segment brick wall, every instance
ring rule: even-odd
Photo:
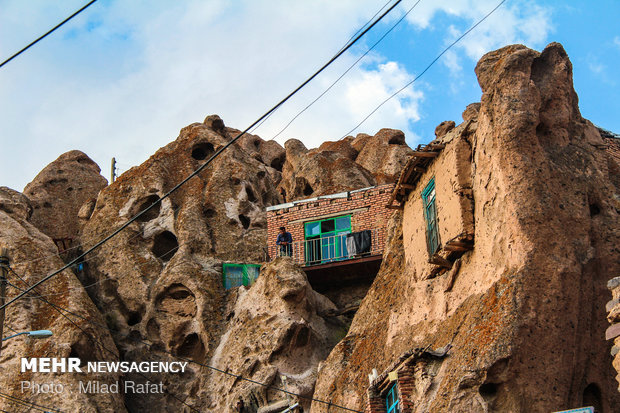
[[[283,226],[292,234],[293,242],[304,241],[304,222],[320,219],[328,215],[341,213],[345,215],[352,211],[351,222],[352,232],[365,230],[382,229],[376,233],[377,239],[373,238],[373,250],[383,251],[385,240],[385,229],[387,221],[393,211],[385,207],[390,197],[395,184],[388,184],[370,188],[363,191],[352,191],[347,193],[346,197],[338,198],[320,198],[307,201],[301,200],[296,202],[290,207],[267,211],[268,235],[268,246],[270,258],[274,258],[278,252],[275,243],[279,227]],[[303,252],[297,252],[303,256]]]

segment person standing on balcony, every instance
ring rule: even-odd
[[[292,235],[286,231],[285,227],[279,227],[279,233],[276,240],[276,245],[280,246],[279,256],[292,256]]]

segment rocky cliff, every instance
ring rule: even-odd
[[[373,368],[386,372],[402,355],[415,354],[416,348],[451,348],[445,357],[431,362],[424,358],[413,362],[413,388],[408,388],[409,408],[416,412],[483,412],[555,411],[591,404],[600,412],[614,412],[620,401],[614,382],[608,343],[605,339],[605,286],[608,279],[620,272],[618,245],[620,238],[617,173],[598,130],[579,114],[577,95],[573,89],[571,63],[561,45],[553,43],[540,53],[521,46],[510,46],[484,55],[475,69],[483,93],[479,108],[470,106],[464,115],[470,121],[462,137],[471,147],[471,196],[474,202],[474,244],[449,271],[431,273],[432,264],[410,262],[408,257],[426,253],[426,245],[409,245],[409,238],[403,236],[400,212],[393,219],[391,240],[378,276],[355,317],[351,329],[320,368],[315,397],[362,411],[367,405],[368,375]],[[435,170],[435,176],[454,173],[448,180],[459,182],[458,170]],[[312,412],[325,412],[325,406],[314,404]]]
[[[99,191],[107,185],[107,180],[101,175],[99,166],[81,151],[75,150],[63,154],[43,169],[24,189],[24,193],[30,201],[33,208],[33,212],[29,221],[45,234],[54,239],[69,238],[74,240],[78,237],[79,227],[77,216],[80,209],[85,202],[95,200]],[[70,247],[68,242],[66,248]]]
[[[104,411],[125,412],[123,397],[119,394],[85,394],[78,391],[80,381],[99,380],[105,384],[111,384],[118,380],[117,373],[103,376],[90,373],[78,374],[53,374],[37,372],[20,372],[20,357],[78,357],[85,362],[93,360],[118,360],[118,351],[105,325],[104,320],[72,271],[66,270],[37,289],[37,293],[56,306],[70,308],[73,314],[64,314],[49,304],[31,297],[18,301],[7,309],[3,335],[7,336],[20,332],[45,329],[53,331],[53,338],[35,340],[22,335],[3,342],[0,360],[0,392],[5,395],[62,411],[100,412]],[[50,272],[63,266],[63,262],[57,255],[57,248],[51,239],[36,228],[28,221],[33,210],[27,198],[21,194],[5,187],[0,187],[0,247],[7,247],[12,271],[8,275],[9,286],[6,293],[9,299]],[[0,410],[14,412],[29,412],[38,409],[3,397],[0,401]],[[51,383],[56,390],[41,392],[40,387]],[[59,388],[64,389],[59,394],[55,391]]]

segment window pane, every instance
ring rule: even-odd
[[[344,217],[339,217],[335,219],[335,229],[338,230],[346,230],[350,228],[351,227],[350,216],[346,216]]]
[[[334,231],[335,230],[335,226],[334,219],[330,219],[322,221],[321,222],[321,231],[322,233]]]
[[[320,235],[321,230],[320,229],[321,227],[320,222],[314,222],[310,223],[306,223],[305,226],[305,232],[306,238],[312,236],[316,236]]]

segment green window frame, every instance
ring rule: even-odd
[[[386,398],[386,405],[387,413],[401,413],[400,402],[397,384],[394,384],[387,393]]]
[[[424,215],[426,226],[426,237],[428,253],[431,256],[439,250],[440,244],[437,215],[436,202],[435,179],[433,176],[422,193]]]
[[[259,274],[261,265],[257,264],[223,263],[222,279],[224,288],[228,290],[235,287],[244,286],[251,286],[257,278]]]
[[[352,214],[344,215],[306,222],[304,223],[305,259],[306,264],[317,264],[346,259],[347,255],[346,238],[346,234],[351,233],[351,220]]]

